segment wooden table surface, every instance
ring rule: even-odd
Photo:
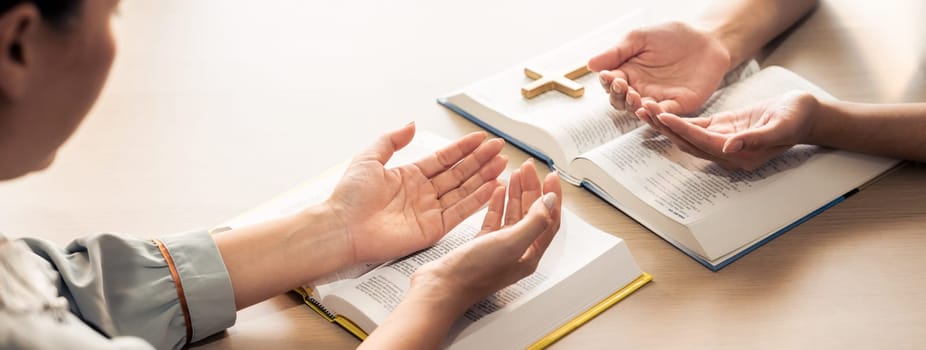
[[[63,244],[77,236],[99,232],[118,232],[149,236],[210,227],[250,208],[344,160],[382,132],[415,119],[420,127],[452,138],[479,128],[434,103],[437,97],[550,49],[644,4],[652,17],[685,20],[706,6],[698,1],[583,0],[563,2],[469,0],[453,2],[408,0],[335,2],[287,1],[158,0],[124,2],[115,24],[120,50],[108,84],[89,117],[47,171],[0,184],[0,230],[6,234],[42,236]],[[599,228],[626,239],[639,264],[656,277],[654,282],[555,344],[552,349],[632,348],[712,349],[863,348],[913,349],[926,347],[926,185],[926,167],[913,164],[903,168],[717,273],[710,272],[593,195],[577,188],[567,188],[565,205]],[[841,99],[869,102],[926,102],[926,3],[916,0],[888,1],[828,0],[797,29],[776,42],[761,63],[786,66],[811,80]],[[240,312],[236,326],[199,344],[197,348],[292,348],[339,349],[356,347],[356,339],[318,317],[290,295],[282,295]],[[509,145],[505,151],[516,165],[527,156]]]

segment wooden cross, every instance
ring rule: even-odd
[[[521,88],[521,93],[525,98],[530,99],[550,90],[555,90],[575,98],[581,97],[584,93],[584,87],[580,84],[574,81],[575,80],[590,72],[587,66],[583,64],[582,66],[562,75],[545,75],[529,68],[524,69],[525,75],[530,78],[536,80]]]

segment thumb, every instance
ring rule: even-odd
[[[667,99],[658,102],[657,104],[662,110],[662,111],[678,115],[685,115],[689,114],[693,112],[684,108],[681,103],[674,99]],[[659,114],[653,114],[654,116]]]
[[[625,36],[617,45],[591,58],[588,63],[588,67],[591,71],[598,72],[605,69],[610,70],[617,69],[628,60],[637,55],[643,46],[643,34],[637,31],[632,31]]]
[[[357,160],[374,160],[384,164],[390,159],[395,152],[403,148],[409,144],[415,135],[415,124],[412,122],[400,128],[382,135],[370,146],[358,156]]]
[[[509,228],[509,239],[513,239],[512,248],[516,251],[525,251],[532,244],[553,225],[553,211],[558,202],[556,193],[549,192],[534,201],[527,213],[518,223]]]
[[[765,149],[776,146],[780,146],[784,139],[781,134],[774,125],[767,124],[755,129],[750,129],[736,134],[728,138],[723,145],[722,152],[728,154],[743,151],[756,151]]]

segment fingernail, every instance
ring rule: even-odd
[[[621,90],[620,85],[614,84],[612,84],[611,88],[614,93],[619,94],[621,93]]]
[[[554,206],[556,202],[556,194],[552,192],[548,192],[550,193],[545,194],[542,199],[543,203],[546,207],[548,210],[552,211]]]
[[[414,121],[411,121],[407,123],[406,126],[411,125],[415,123]]]
[[[724,152],[722,153],[734,153],[739,151],[743,149],[745,143],[741,140],[734,140],[734,141],[726,145],[722,151]]]
[[[625,101],[626,105],[633,107],[634,106],[631,98],[630,94],[627,94],[625,98]]]

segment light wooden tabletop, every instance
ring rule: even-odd
[[[149,236],[210,227],[248,209],[350,157],[381,132],[415,119],[419,127],[452,138],[479,128],[435,104],[435,98],[552,48],[640,6],[647,5],[650,15],[681,20],[698,12],[705,4],[691,1],[582,0],[563,2],[469,0],[453,2],[406,0],[384,1],[286,1],[162,0],[158,1],[125,1],[115,24],[120,50],[108,84],[91,114],[48,171],[0,184],[0,231],[13,236],[34,235],[64,243],[77,236],[99,232],[118,232]],[[626,239],[639,264],[656,277],[654,282],[555,344],[554,349],[628,348],[639,349],[926,348],[926,228],[926,166],[909,165],[715,274],[709,271],[588,192],[568,187],[566,205],[597,227]],[[762,63],[786,66],[813,81],[839,98],[865,102],[926,102],[926,3],[919,1],[826,0],[800,27],[778,41]],[[240,312],[236,326],[196,346],[203,348],[353,348],[359,342],[285,294]],[[509,146],[504,152],[519,164],[527,155]]]

